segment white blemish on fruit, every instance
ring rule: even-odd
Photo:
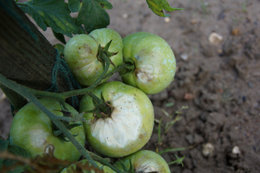
[[[99,119],[93,124],[91,126],[92,135],[104,144],[110,147],[117,148],[123,148],[128,145],[135,141],[139,136],[141,131],[142,125],[142,116],[138,106],[135,100],[134,96],[119,93],[110,97],[110,101],[114,109],[110,118],[103,119]]]
[[[83,59],[91,55],[92,52],[90,47],[86,44],[84,44],[84,45],[78,48],[78,53],[80,57],[80,59]]]
[[[136,169],[136,172],[150,173],[151,172],[160,172],[160,170],[157,164],[158,163],[156,163],[152,161],[148,161],[141,163],[141,165],[138,165]]]
[[[44,144],[48,135],[46,132],[40,129],[34,129],[36,130],[32,130],[30,133],[30,137],[31,143],[34,147],[42,147]]]
[[[88,76],[94,72],[95,71],[97,71],[96,66],[97,66],[95,62],[90,62],[92,63],[87,64],[81,68],[75,70],[74,72],[77,73],[78,71],[84,74],[84,76]]]
[[[152,65],[143,65],[141,66],[137,69],[136,74],[138,80],[143,83],[146,83],[152,80],[153,80],[154,76],[154,69]]]

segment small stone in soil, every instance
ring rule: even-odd
[[[238,146],[234,146],[232,150],[232,154],[240,154],[240,150]]]
[[[209,39],[209,41],[212,45],[216,45],[216,46],[220,44],[222,42],[223,38],[220,34],[214,32],[212,33],[211,33],[208,39]]]
[[[207,143],[203,145],[203,147],[202,152],[203,156],[208,157],[208,156],[212,156],[214,151],[214,147],[211,143]]]

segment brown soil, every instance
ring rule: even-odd
[[[174,50],[177,61],[178,69],[175,80],[167,90],[159,94],[151,96],[155,109],[157,120],[162,120],[162,142],[158,144],[158,123],[155,127],[153,135],[146,148],[161,151],[167,148],[186,147],[187,150],[180,152],[174,152],[163,154],[164,158],[169,162],[176,159],[175,154],[180,157],[185,156],[183,167],[175,164],[171,166],[172,172],[195,173],[229,173],[233,172],[246,173],[260,173],[260,70],[260,0],[181,0],[169,1],[176,7],[181,7],[186,10],[171,13],[171,17],[166,19],[154,15],[148,8],[145,1],[137,0],[120,1],[112,0],[114,7],[110,12],[111,23],[110,27],[117,30],[123,36],[134,32],[143,31],[152,32],[164,38]],[[6,101],[0,101],[0,136],[7,136],[11,120],[9,106]],[[213,44],[209,42],[209,36],[214,32],[220,34],[224,39],[219,43]],[[165,134],[163,130],[167,123],[172,121],[177,116],[182,117]],[[205,152],[207,146],[211,146],[212,150]],[[188,109],[180,110],[184,106],[188,106]]]

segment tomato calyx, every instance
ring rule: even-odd
[[[126,59],[124,58],[122,66],[123,66],[123,68],[119,70],[120,75],[123,75],[129,73],[133,71],[135,71],[136,67],[135,62],[134,60],[129,58],[130,59]]]
[[[112,40],[111,40],[104,46],[106,47],[103,47],[99,44],[97,55],[97,59],[103,64],[103,68],[107,62],[108,63],[110,64],[108,65],[112,64],[115,68],[115,65],[110,58],[111,57],[117,54],[119,52],[109,52],[109,50],[108,50],[112,42]]]
[[[110,117],[112,113],[114,108],[109,101],[105,101],[104,97],[103,96],[101,92],[101,99],[97,97],[97,96],[92,93],[89,93],[89,95],[92,99],[95,106],[95,109],[90,112],[93,112],[95,118],[108,118]]]

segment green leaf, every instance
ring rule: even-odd
[[[10,145],[9,140],[4,140],[0,139],[0,149],[1,153],[3,151],[7,151],[13,154],[28,158],[29,157],[31,156],[29,152],[22,148],[16,145],[11,144]]]
[[[99,0],[82,0],[82,6],[80,10],[78,15],[77,22],[79,25],[83,24],[86,31],[89,32],[90,32],[95,29],[101,28],[105,28],[110,22],[109,16],[105,10],[102,7],[98,1]]]
[[[146,0],[147,3],[149,7],[153,12],[159,16],[163,17],[170,16],[166,14],[165,13],[164,11],[170,12],[178,10],[184,10],[181,8],[172,8],[169,4],[167,0]]]
[[[176,160],[169,162],[168,165],[174,165],[172,164],[181,165],[183,167],[184,166],[183,161],[185,158],[185,156],[179,157],[176,155],[175,154]]]
[[[111,3],[109,1],[105,0],[97,0],[99,4],[100,4],[102,8],[107,9],[112,9],[113,7]]]
[[[7,172],[9,173],[24,173],[25,169],[24,170],[25,166],[19,166],[14,169]]]
[[[9,145],[8,150],[9,152],[14,154],[17,155],[21,156],[25,158],[27,158],[31,157],[30,153],[24,149],[18,146],[14,145]]]
[[[0,139],[0,152],[3,151],[7,150],[9,143],[9,141],[8,140],[4,140]]]
[[[68,2],[68,6],[71,12],[78,12],[80,8],[80,0],[69,0]]]
[[[4,140],[0,139],[0,154],[3,151],[8,151],[8,152],[13,154],[17,156],[21,156],[25,158],[29,158],[30,156],[30,155],[27,151],[20,147],[15,145],[11,145],[9,144],[9,140]],[[14,160],[6,159],[0,159],[0,170],[6,167],[13,168],[7,172],[10,173],[20,173],[24,172],[24,170],[25,166],[14,166],[18,163]]]
[[[56,32],[52,30],[53,33],[56,38],[61,42],[65,44],[66,44],[65,38],[63,34],[59,33]]]
[[[18,3],[19,7],[25,12],[32,16],[32,17],[35,21],[43,30],[47,30],[47,26],[52,28],[54,32],[63,34],[71,37],[73,32],[73,34],[81,33],[82,32],[80,26],[77,26],[74,19],[70,16],[70,11],[67,4],[62,0],[33,0],[22,3]]]

